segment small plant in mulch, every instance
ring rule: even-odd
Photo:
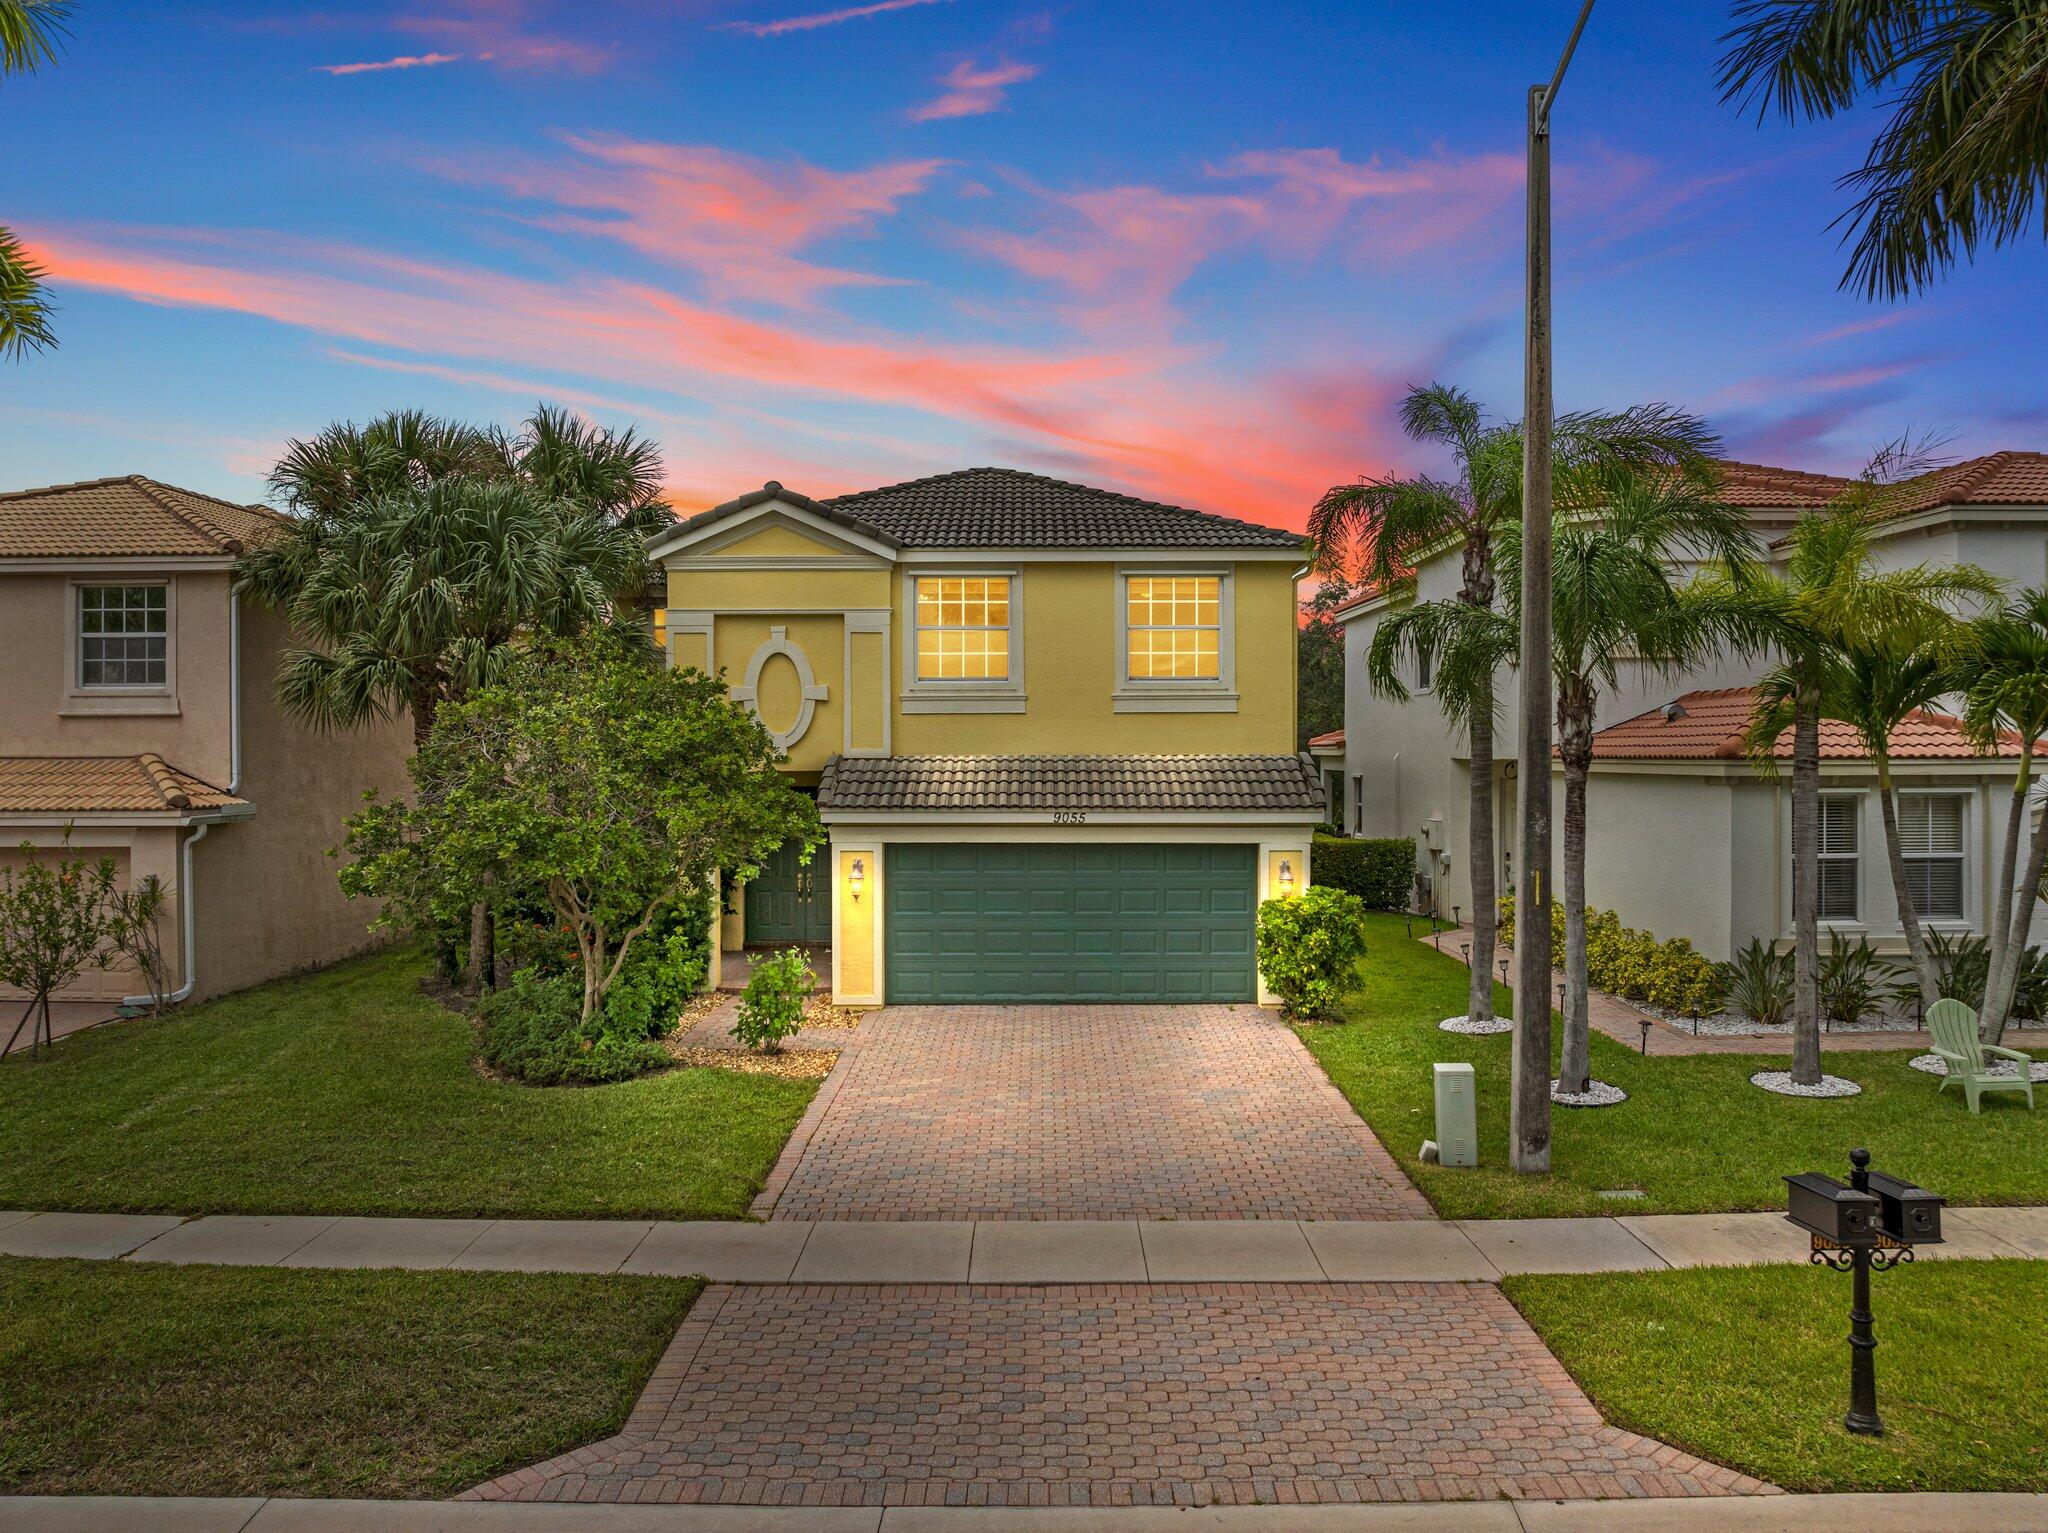
[[[790,948],[751,960],[748,984],[740,1000],[733,1035],[744,1047],[768,1054],[780,1053],[782,1040],[800,1031],[815,988],[815,976],[802,949]]]

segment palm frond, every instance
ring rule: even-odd
[[[70,0],[0,0],[0,74],[32,74],[43,62],[55,62],[58,40],[68,32],[65,24],[73,8]]]
[[[42,351],[57,344],[50,320],[53,310],[45,284],[46,272],[9,229],[0,226],[0,358],[22,359],[31,351]]]

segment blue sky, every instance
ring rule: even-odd
[[[1519,410],[1523,90],[1548,72],[1575,8],[1566,4],[1212,4],[873,0],[394,0],[320,6],[84,0],[57,67],[0,84],[9,165],[0,210],[53,269],[61,347],[0,373],[0,478],[8,488],[132,471],[248,499],[285,439],[400,405],[510,423],[542,396],[660,439],[677,503],[696,508],[774,478],[819,495],[977,463],[1006,463],[1295,526],[1324,484],[1429,462],[1398,437],[1392,406],[1412,382],[1457,381],[1504,415]],[[1880,307],[1838,291],[1837,177],[1859,159],[1871,122],[1761,127],[1715,99],[1720,7],[1606,2],[1597,11],[1557,112],[1557,378],[1563,408],[1664,399],[1706,414],[1736,457],[1841,472],[1905,429],[1948,434],[1951,454],[2045,445],[2041,248],[1991,254],[1913,304]]]

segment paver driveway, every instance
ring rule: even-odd
[[[781,1219],[1427,1218],[1432,1211],[1281,1020],[1255,1007],[1219,1005],[888,1007],[864,1021],[856,1042],[791,1142],[755,1209]]]
[[[480,1487],[469,1496],[490,1499],[830,1505],[1105,1505],[1711,1495],[1765,1489],[1753,1480],[1605,1424],[1499,1292],[1479,1285],[1264,1284],[1058,1287],[780,1286],[707,1289],[620,1436]]]

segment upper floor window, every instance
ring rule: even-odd
[[[1964,919],[1964,822],[1964,794],[1906,793],[1898,798],[1898,825],[1906,884],[1915,912],[1923,918],[1941,920]]]
[[[918,578],[915,583],[916,633],[916,680],[921,681],[1007,682],[1011,675],[1010,588],[1008,576],[944,576]]]
[[[1127,582],[1127,677],[1134,681],[1185,680],[1214,682],[1221,680],[1221,581],[1218,576],[1130,576]]]
[[[1859,917],[1859,841],[1860,797],[1851,795],[1823,796],[1819,802],[1819,889],[1818,918],[1827,921],[1855,922]]]
[[[167,587],[162,584],[141,585],[83,585],[76,587],[78,604],[78,675],[80,688],[164,687],[168,682],[168,618]]]

